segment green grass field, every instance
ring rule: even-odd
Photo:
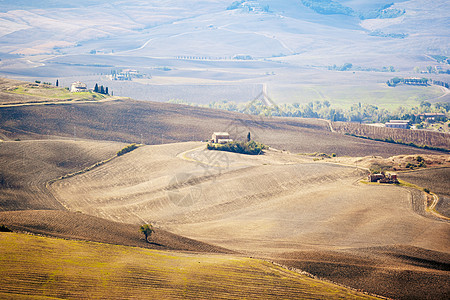
[[[41,87],[20,86],[13,89],[15,90],[9,91],[12,93],[31,96],[38,97],[54,99],[65,100],[98,100],[103,99],[107,96],[97,93],[89,92],[82,92],[72,93],[66,89],[62,88],[50,87],[45,88]]]
[[[225,255],[167,252],[98,243],[62,240],[14,233],[0,233],[0,273],[2,277],[0,288],[0,298],[12,298],[43,299],[63,298],[116,299],[134,298],[147,299],[176,299],[185,298],[208,299],[376,299],[366,295],[357,293],[351,290],[304,276],[261,260],[243,257]]]
[[[374,84],[365,86],[359,85],[303,85],[294,87],[290,86],[275,86],[271,87],[269,93],[271,98],[278,103],[306,103],[317,100],[321,101],[328,100],[335,108],[350,108],[353,104],[358,102],[372,104],[385,109],[393,110],[401,106],[409,108],[419,105],[423,101],[431,101],[437,98],[443,94],[442,90],[436,86],[430,86],[426,87],[418,86],[407,86],[389,87],[384,84]]]

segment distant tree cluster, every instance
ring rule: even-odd
[[[392,66],[384,66],[380,68],[368,67],[356,66],[350,63],[345,63],[341,66],[338,66],[335,64],[331,66],[328,66],[328,70],[343,71],[355,71],[384,72],[394,72],[396,71],[394,67]]]
[[[432,82],[435,86],[436,85],[442,86],[448,89],[449,87],[449,83],[445,83],[447,82],[433,80]]]
[[[361,103],[354,103],[349,109],[333,108],[329,101],[312,101],[306,104],[294,103],[268,106],[261,101],[255,101],[248,103],[236,103],[232,101],[220,101],[212,102],[207,105],[201,105],[180,100],[171,100],[170,103],[184,104],[194,106],[199,106],[238,112],[254,115],[290,117],[317,118],[325,119],[333,121],[348,121],[362,123],[384,123],[393,119],[412,120],[413,123],[420,123],[420,119],[414,115],[425,113],[443,113],[448,115],[450,111],[450,103],[437,103],[433,104],[423,101],[420,106],[407,109],[403,105],[392,111],[371,104]]]
[[[108,87],[103,87],[105,86],[101,85],[100,88],[96,82],[94,89],[94,92],[106,95],[109,95],[109,91]]]
[[[394,77],[386,82],[387,85],[391,87],[394,87],[400,84],[413,85],[417,85],[424,86],[428,85],[429,79],[425,78],[417,79],[419,78],[404,78]]]

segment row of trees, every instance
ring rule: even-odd
[[[432,104],[424,100],[419,106],[408,108],[401,106],[392,111],[371,104],[361,103],[355,103],[348,109],[338,108],[334,108],[329,101],[312,101],[306,104],[299,104],[299,103],[275,105],[268,106],[261,101],[254,101],[250,103],[236,103],[232,101],[218,101],[205,105],[190,103],[179,100],[171,100],[170,103],[186,104],[194,106],[200,106],[244,113],[253,115],[274,116],[290,117],[319,118],[334,121],[348,121],[362,123],[383,123],[393,119],[411,120],[414,122],[421,122],[414,115],[424,113],[444,113],[448,115],[450,111],[450,103],[438,103]]]
[[[404,78],[394,77],[386,82],[387,85],[391,87],[394,87],[398,85],[399,84],[416,85],[420,85],[424,86],[428,85],[429,79],[425,78],[420,78],[422,79],[416,78]]]
[[[101,85],[100,88],[96,82],[94,89],[94,92],[106,95],[109,95],[109,92],[108,87],[103,87],[105,86]]]

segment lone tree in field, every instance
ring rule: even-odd
[[[148,241],[148,239],[154,231],[153,226],[150,224],[145,224],[140,227],[140,231],[145,235],[145,239],[147,243]]]
[[[60,86],[59,85],[59,80],[57,78],[56,83],[56,87]]]
[[[251,134],[252,133],[248,132],[247,139],[248,143],[251,139]]]

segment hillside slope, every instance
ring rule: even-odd
[[[24,232],[67,239],[83,240],[88,241],[153,249],[162,250],[170,250],[213,253],[232,253],[232,251],[176,235],[162,229],[156,228],[154,232],[149,239],[149,243],[145,242],[143,234],[139,230],[140,225],[135,225],[115,222],[83,214],[79,212],[60,211],[54,210],[29,210],[25,211],[18,211],[0,212],[0,224],[4,225],[16,232]]]
[[[193,142],[142,147],[93,171],[54,183],[50,188],[53,195],[71,209],[121,222],[139,224],[143,221],[152,222],[163,228],[184,236],[252,255],[280,261],[284,264],[306,270],[314,274],[372,292],[396,298],[421,297],[427,294],[440,300],[446,291],[444,283],[447,279],[449,240],[442,237],[448,236],[450,231],[448,222],[427,218],[413,210],[411,203],[423,203],[425,198],[421,192],[392,186],[361,185],[356,183],[366,172],[351,167],[312,161],[304,157],[270,150],[260,157],[204,150],[204,144]],[[411,291],[405,294],[397,286],[405,286]]]
[[[59,140],[30,140],[28,141],[7,141],[0,142],[0,211],[22,210],[53,209],[62,210],[63,206],[47,193],[46,183],[51,180],[67,174],[81,170],[98,162],[109,158],[115,155],[117,151],[123,148],[124,144],[115,142]]]
[[[409,147],[359,139],[331,132],[327,122],[314,119],[263,117],[183,105],[129,100],[119,100],[111,102],[41,106],[31,106],[0,108],[0,133],[11,139],[18,138],[26,138],[30,135],[34,138],[45,138],[49,135],[124,142],[135,142],[149,144],[159,144],[210,139],[212,132],[225,131],[230,133],[233,139],[244,139],[249,131],[254,139],[278,149],[285,149],[295,153],[306,153],[323,152],[331,154],[357,156],[376,155],[386,157],[402,154],[431,153],[433,152]]]
[[[357,299],[378,299],[339,286],[307,277],[264,261],[242,257],[213,254],[193,254],[159,251],[129,247],[45,238],[9,233],[0,233],[0,272],[4,274],[0,288],[0,298],[30,298],[48,297],[61,299],[74,298],[100,298],[119,299],[128,298],[151,299],[241,299],[245,297],[253,299],[315,299],[319,298],[336,299],[348,298]],[[46,253],[46,259],[42,259],[42,253]]]

